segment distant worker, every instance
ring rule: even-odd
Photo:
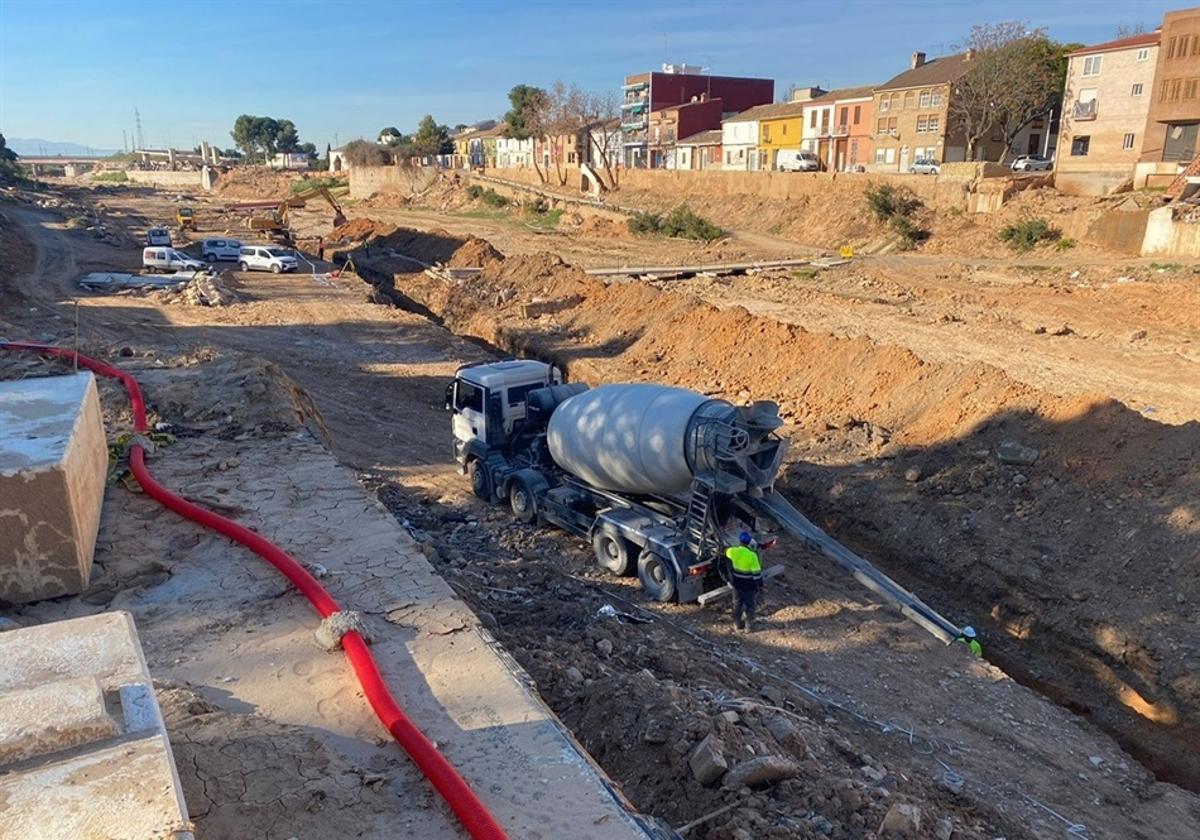
[[[325,258],[325,246],[324,242],[323,237],[318,237],[318,260],[323,262]]]
[[[743,531],[739,536],[739,544],[726,549],[726,555],[731,563],[731,582],[734,592],[734,605],[733,616],[736,629],[753,632],[757,595],[763,586],[762,567],[751,533]]]
[[[977,638],[976,632],[972,626],[966,626],[962,629],[962,633],[956,641],[967,645],[974,656],[978,658],[982,658],[982,647]]]

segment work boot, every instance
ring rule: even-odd
[[[754,633],[756,630],[756,624],[753,620],[747,619],[745,623],[745,633]]]
[[[740,631],[745,629],[745,622],[741,619],[736,619],[734,623],[735,625],[735,629]]]

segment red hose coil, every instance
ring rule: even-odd
[[[365,641],[357,631],[349,631],[342,637],[342,647],[375,714],[451,808],[471,837],[477,840],[507,840],[507,835],[494,817],[452,765],[407,717],[388,688]],[[302,565],[276,545],[250,529],[180,497],[156,481],[146,467],[144,447],[136,440],[130,447],[129,458],[131,471],[147,495],[174,512],[243,545],[270,563],[302,592],[322,618],[340,610],[337,602]],[[145,405],[141,390],[133,375],[116,367],[67,349],[23,342],[0,342],[1,349],[31,351],[66,359],[103,376],[119,380],[129,396],[135,432],[147,432]]]

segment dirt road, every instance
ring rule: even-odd
[[[448,427],[441,409],[444,386],[457,364],[489,357],[488,350],[410,313],[368,303],[365,287],[349,279],[322,286],[307,276],[237,275],[242,304],[220,309],[162,305],[149,297],[81,295],[73,286],[75,271],[92,266],[118,267],[128,257],[69,232],[40,212],[3,209],[23,221],[40,254],[38,268],[5,291],[4,319],[34,338],[69,335],[76,299],[85,342],[157,355],[246,352],[274,361],[310,394],[329,428],[334,453],[376,483],[390,508],[433,536],[447,578],[535,678],[546,699],[640,808],[680,824],[728,803],[739,804],[734,816],[712,821],[688,836],[730,840],[741,825],[755,826],[763,837],[866,837],[895,802],[916,803],[930,827],[946,819],[957,837],[1060,837],[1069,822],[1093,838],[1189,836],[1200,826],[1197,797],[1154,778],[1097,729],[957,648],[938,647],[818,558],[796,548],[781,550],[790,580],[771,594],[766,629],[752,638],[733,637],[720,613],[693,607],[650,607],[624,582],[601,578],[577,543],[552,532],[530,532],[472,498],[450,465]],[[802,783],[765,795],[709,791],[691,780],[686,759],[691,744],[704,733],[719,735],[739,757],[762,755],[796,736],[764,733],[775,708],[798,716]],[[594,625],[595,610],[605,602],[650,615],[652,624]],[[852,425],[832,433],[831,448],[862,430]],[[563,667],[574,662],[580,681]]]

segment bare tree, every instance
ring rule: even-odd
[[[1140,23],[1118,25],[1115,31],[1115,38],[1120,39],[1146,33],[1145,23]]]
[[[586,121],[584,114],[586,109],[585,94],[575,85],[567,85],[561,81],[555,81],[549,93],[541,132],[545,137],[559,186],[565,185],[567,181],[567,173],[565,167],[568,155],[567,142],[577,147],[578,140]]]
[[[1035,120],[1049,116],[1061,99],[1066,70],[1066,53],[1069,48],[1049,40],[1042,29],[1031,30],[1020,21],[974,26],[962,49],[970,56],[962,76],[953,83],[949,106],[949,122],[965,139],[967,160],[974,159],[977,145],[986,137],[997,135],[1003,143],[999,162],[1004,160],[1017,135]]]
[[[619,186],[619,159],[613,152],[616,141],[621,135],[621,115],[620,100],[616,93],[610,90],[599,92],[582,94],[579,100],[582,111],[580,116],[586,128],[587,141],[589,149],[594,151],[596,160],[603,171],[603,177],[606,183],[602,183],[602,188],[615,189]]]

